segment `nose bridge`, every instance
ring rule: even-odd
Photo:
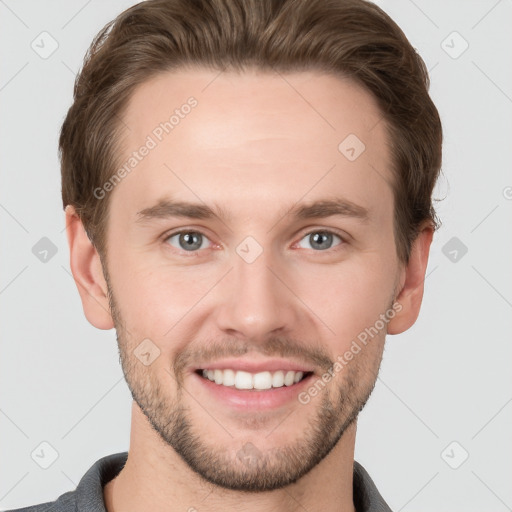
[[[276,330],[285,328],[294,321],[293,302],[293,296],[276,276],[276,269],[280,268],[279,263],[269,247],[264,249],[253,237],[248,237],[236,247],[232,257],[233,269],[226,278],[225,287],[220,301],[217,320],[221,329],[231,331],[237,331],[247,337],[255,338],[263,337]]]

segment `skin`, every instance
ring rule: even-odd
[[[393,229],[392,175],[385,123],[371,94],[349,80],[313,71],[283,75],[253,71],[220,73],[198,68],[162,74],[137,88],[122,119],[126,125],[120,154],[122,161],[143,144],[149,133],[192,95],[199,103],[111,192],[105,267],[72,206],[65,208],[72,270],[88,321],[99,329],[116,329],[123,370],[134,399],[128,462],[120,474],[103,488],[108,512],[187,510],[293,510],[354,511],[352,481],[357,415],[373,389],[381,362],[386,333],[397,334],[411,327],[419,314],[429,250],[433,232],[428,222],[421,229],[407,266],[398,260]],[[191,372],[199,365],[230,355],[261,361],[273,356],[308,364],[317,380],[335,359],[346,352],[355,338],[395,304],[401,309],[307,405],[295,400],[269,411],[235,410],[213,396]],[[167,218],[137,223],[137,213],[170,196],[177,200],[221,205],[228,218],[195,219]],[[298,220],[285,213],[294,205],[327,198],[342,198],[367,209],[367,220],[344,215]],[[355,133],[367,148],[355,161],[349,161],[337,148],[346,135]],[[202,246],[191,256],[172,232],[185,228],[204,235]],[[143,365],[132,352],[146,338],[161,352],[151,364]],[[250,264],[235,251],[247,236],[253,237],[263,252]],[[327,230],[339,236],[327,240],[327,248],[319,249],[309,235]],[[256,454],[255,465],[248,465],[236,455],[249,446]]]

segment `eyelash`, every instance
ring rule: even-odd
[[[166,234],[163,237],[163,242],[167,243],[167,245],[171,247],[173,251],[177,251],[179,255],[183,255],[186,257],[198,257],[204,249],[193,251],[180,250],[168,244],[167,241],[174,236],[184,233],[194,233],[199,234],[211,242],[207,235],[198,230],[192,229],[183,229]],[[316,233],[322,233],[331,234],[337,236],[341,241],[338,245],[333,248],[322,250],[312,251],[319,253],[326,253],[338,250],[347,243],[346,238],[336,231],[327,229],[319,229],[317,228],[304,233],[299,240],[299,242],[307,236]]]

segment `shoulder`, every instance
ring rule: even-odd
[[[354,460],[353,483],[353,496],[356,512],[392,512],[392,511],[378,490],[374,482],[364,467],[358,462]]]
[[[115,477],[120,472],[127,460],[128,452],[121,452],[102,457],[93,464],[83,476],[75,490],[65,492],[58,497],[55,501],[38,504],[22,508],[12,509],[4,512],[73,512],[89,510],[101,511],[105,510],[104,505],[103,488],[105,484]]]
[[[76,503],[76,491],[68,491],[60,496],[57,500],[15,509],[8,510],[4,512],[76,512],[77,508]]]

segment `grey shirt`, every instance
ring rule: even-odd
[[[103,457],[94,463],[81,479],[76,489],[62,494],[56,501],[39,504],[23,508],[15,509],[5,512],[106,512],[103,496],[103,486],[117,476],[126,463],[128,452],[121,452]],[[357,512],[392,512],[380,494],[371,478],[362,465],[354,460],[353,487],[353,500]]]

